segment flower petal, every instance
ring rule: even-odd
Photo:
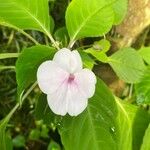
[[[37,73],[37,78],[38,84],[40,88],[45,94],[48,94],[52,93],[57,90],[59,86],[63,83],[66,78],[68,78],[69,74],[65,71],[59,67],[58,66],[55,62],[51,61],[47,61],[43,63],[39,66]]]
[[[49,106],[54,113],[60,115],[64,116],[67,113],[72,116],[76,116],[82,112],[83,111],[84,111],[87,106],[88,102],[88,101],[84,94],[82,94],[79,90],[77,85],[75,84],[68,84],[67,80],[66,82],[65,82],[61,85],[57,91],[51,94],[47,94],[49,95],[47,97]]]
[[[87,69],[83,69],[83,70],[75,74],[75,81],[78,86],[80,90],[81,91],[85,94],[87,98],[89,98],[93,96],[95,91],[96,77],[95,75],[91,70]]]
[[[66,97],[67,93],[67,85],[68,84],[64,83],[58,88],[58,90],[51,94],[48,94],[47,96],[48,104],[50,108],[55,114],[62,115],[62,116],[66,115],[67,111],[67,107],[68,105]]]
[[[53,59],[59,66],[67,71],[67,72],[72,73],[80,71],[82,68],[82,61],[80,56],[78,52],[78,51],[75,50],[73,51],[68,50],[70,49],[64,48],[60,50],[55,54],[55,55]]]
[[[79,88],[78,85],[74,84],[70,84],[68,88],[67,96],[68,106],[68,111],[69,115],[73,116],[77,116],[78,115],[84,111],[88,104],[88,100],[83,93],[82,94],[80,90],[79,92]]]

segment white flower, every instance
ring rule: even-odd
[[[63,116],[67,113],[72,116],[76,116],[82,112],[87,106],[88,102],[88,98],[92,97],[95,91],[96,78],[93,72],[88,69],[83,69],[82,62],[81,58],[79,54],[76,50],[72,51],[66,48],[63,48],[56,53],[52,61],[46,61],[41,64],[38,69],[37,74],[37,80],[40,88],[47,96],[48,104],[52,111],[57,114]]]

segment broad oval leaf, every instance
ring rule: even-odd
[[[42,62],[47,60],[52,59],[53,56],[55,52],[54,48],[49,47],[42,45],[37,45],[39,46],[34,46],[29,48],[25,48],[21,53],[16,63],[16,76],[18,87],[18,96],[22,93],[24,89],[28,87],[30,84],[35,82],[36,80],[36,73],[39,66]]]
[[[73,0],[69,5],[66,12],[66,24],[68,31],[70,37],[72,42],[77,39],[79,39],[85,37],[94,37],[102,35],[108,32],[112,26],[114,18],[114,11],[113,13],[112,4],[115,2],[112,0],[106,0],[108,1],[102,0]]]
[[[48,0],[32,0],[32,2],[29,0],[0,0],[0,25],[2,21],[3,26],[5,23],[8,24],[15,26],[22,29],[34,29],[46,33],[50,31],[50,20],[49,15]]]
[[[141,57],[138,53],[137,51],[132,48],[123,48],[115,53],[111,56],[109,58],[109,63],[120,79],[121,79],[128,83],[135,83],[139,82],[145,70],[145,66],[143,61]]]
[[[91,150],[91,149],[95,150],[99,150],[103,147],[103,150],[116,150],[117,148],[117,144],[115,144],[115,130],[114,133],[111,129],[115,128],[116,130],[116,125],[115,120],[117,116],[117,109],[116,104],[113,97],[110,92],[101,80],[98,80],[96,89],[95,96],[89,100],[88,108],[81,114],[79,116],[75,117],[70,117],[68,116],[64,118],[63,117],[62,126],[60,129],[60,133],[63,145],[64,145],[65,149],[66,150]]]

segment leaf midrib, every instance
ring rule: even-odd
[[[95,144],[97,150],[99,149],[98,143],[95,141],[99,141],[96,139],[98,139],[96,133],[94,129],[95,129],[92,119],[90,109],[90,105],[87,109],[87,112],[89,117],[89,121],[91,125],[92,131],[93,132],[91,132],[93,136],[92,136],[94,140]]]
[[[44,25],[35,17],[37,16],[35,16],[28,10],[22,5],[17,4],[19,3],[14,2],[14,6],[18,7],[20,9],[24,10],[31,18],[37,22],[38,25],[39,23],[39,25],[43,31],[47,34],[49,34],[49,31],[44,27],[46,26],[42,26]]]
[[[85,20],[85,21],[82,22],[78,29],[75,33],[73,37],[72,36],[71,41],[74,41],[77,36],[79,33],[89,20],[91,18],[97,13],[101,10],[110,6],[118,0],[114,0],[113,2],[107,5],[105,5],[105,6],[98,9],[92,13],[90,13],[92,14],[88,16]]]

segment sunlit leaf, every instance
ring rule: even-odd
[[[48,4],[48,0],[32,0],[32,2],[28,0],[0,0],[0,22],[12,25],[22,29],[34,29],[46,33],[50,31],[50,20],[48,12],[49,12]]]
[[[106,0],[108,1],[102,0],[73,0],[69,5],[66,12],[66,24],[68,31],[70,37],[72,42],[77,39],[79,39],[85,37],[96,37],[104,34],[108,32],[112,26],[114,18],[114,13],[112,7],[111,7],[114,3],[114,1],[112,0]]]
[[[119,24],[124,18],[127,12],[128,0],[117,0],[114,4],[113,6],[115,15],[114,24]]]

